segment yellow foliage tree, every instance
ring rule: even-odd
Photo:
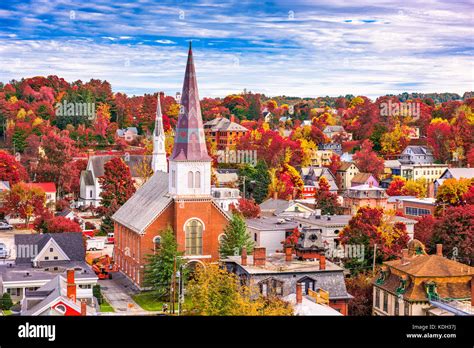
[[[459,180],[454,178],[449,178],[451,179],[446,179],[438,189],[436,198],[438,203],[442,203],[452,205],[458,205],[461,201],[464,194],[468,191],[470,186],[474,184],[474,180],[472,179],[460,178]]]
[[[400,123],[397,123],[392,131],[387,133],[383,134],[381,138],[381,142],[382,152],[386,154],[393,154],[400,153],[404,147],[405,148],[409,141],[409,137],[410,131],[409,127],[405,125],[400,125]]]
[[[207,316],[257,316],[261,315],[270,316],[285,316],[293,314],[293,307],[288,303],[278,299],[271,298],[267,299],[261,298],[256,290],[240,284],[238,277],[215,264],[210,264],[205,267],[200,267],[196,270],[194,279],[189,282],[187,289],[192,305],[191,314]]]

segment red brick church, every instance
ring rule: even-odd
[[[156,173],[113,215],[115,239],[115,260],[121,270],[138,286],[142,287],[146,256],[154,253],[160,242],[160,233],[170,225],[175,233],[179,250],[183,251],[189,262],[200,262],[217,261],[219,257],[219,240],[230,217],[211,198],[211,159],[207,151],[191,45],[190,44],[181,100],[181,107],[176,130],[173,151],[168,164],[164,155],[164,136],[160,103],[158,102],[153,140],[153,166]]]

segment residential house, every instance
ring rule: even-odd
[[[246,134],[249,130],[234,121],[234,116],[231,116],[231,120],[223,117],[218,117],[203,124],[206,137],[210,140],[211,143],[215,144],[218,150],[225,150],[229,148],[235,148],[240,137]]]
[[[296,293],[285,296],[283,300],[293,305],[294,311],[294,316],[342,316],[342,313],[330,307],[327,301],[323,301],[325,300],[323,296],[318,296],[321,292],[327,293],[323,291],[316,292],[311,291],[312,296],[303,294],[303,283],[296,283]]]
[[[32,187],[38,188],[44,191],[46,196],[46,205],[49,209],[54,210],[55,210],[56,203],[56,199],[57,191],[55,183],[51,182],[40,182],[36,183],[28,183],[29,186]]]
[[[302,167],[300,170],[300,174],[305,185],[309,186],[313,186],[315,189],[319,188],[319,180],[322,176],[326,179],[330,187],[330,192],[337,192],[338,190],[335,177],[329,169],[325,167],[315,167],[312,166],[308,167]]]
[[[77,292],[82,290],[75,281],[75,269],[68,269],[66,273],[66,277],[62,274],[57,275],[44,285],[35,290],[26,290],[25,296],[21,302],[21,316],[77,316],[94,315],[98,307],[94,300],[89,303],[84,299],[77,300]]]
[[[344,127],[343,126],[335,125],[333,126],[326,126],[324,130],[323,129],[323,134],[328,138],[332,140],[335,135],[339,135],[340,134],[344,135],[347,139],[348,140],[352,140],[352,134],[345,131]]]
[[[196,76],[191,46],[190,44],[181,99],[181,111],[179,115],[173,150],[168,163],[169,173],[158,171],[144,184],[140,187],[130,199],[121,206],[113,216],[115,241],[114,250],[115,261],[121,271],[139,288],[143,288],[144,268],[149,254],[154,252],[160,247],[162,232],[171,227],[175,235],[179,251],[184,253],[184,257],[190,264],[219,261],[219,241],[230,218],[226,211],[215,201],[211,194],[211,164],[212,160],[207,151],[205,136],[201,114]]]
[[[373,315],[409,316],[432,315],[439,315],[439,310],[456,315],[474,315],[474,268],[443,256],[442,245],[438,243],[436,254],[427,256],[423,244],[416,240],[412,240],[408,245],[408,249],[404,249],[401,259],[385,262],[374,283],[373,300]]]
[[[375,207],[379,207],[385,209],[387,204],[387,196],[384,189],[375,186],[367,185],[360,185],[358,186],[350,187],[344,194],[343,208],[346,214],[354,215],[360,207],[366,206],[374,208]]]
[[[238,188],[216,187],[211,187],[211,195],[216,203],[223,209],[226,211],[230,210],[231,205],[238,207],[239,203],[239,199],[241,198],[240,194],[240,190]]]
[[[81,172],[80,181],[80,191],[78,203],[78,206],[92,206],[96,207],[100,206],[101,202],[100,194],[102,190],[99,181],[99,177],[104,175],[105,164],[115,157],[120,157],[120,156],[104,155],[90,156],[85,170]],[[150,168],[152,164],[152,156],[142,155],[125,155],[121,157],[129,168],[133,179],[139,184],[143,181],[139,168],[144,161]]]
[[[238,169],[229,169],[225,168],[227,169],[218,169],[214,172],[216,180],[216,186],[221,187],[238,187],[239,185],[239,180]]]
[[[263,216],[278,216],[282,217],[303,216],[314,213],[314,210],[310,208],[302,203],[291,200],[286,200],[280,199],[273,197],[263,202],[259,205]]]
[[[331,158],[335,153],[335,152],[331,150],[327,150],[313,149],[311,153],[311,165],[317,167],[327,166],[331,164]]]
[[[436,199],[432,198],[419,198],[412,196],[393,196],[388,198],[387,205],[387,209],[392,209],[404,214],[405,216],[418,218],[427,215],[434,215],[436,207]]]
[[[263,216],[259,218],[246,219],[247,231],[254,241],[256,246],[261,246],[266,248],[269,253],[274,253],[283,250],[282,242],[291,234],[294,229],[298,227],[298,223],[294,219],[288,218],[284,218],[277,216]]]
[[[14,235],[16,255],[15,262],[0,264],[0,293],[9,293],[14,302],[22,300],[28,291],[36,290],[49,282],[58,275],[65,275],[68,269],[74,269],[77,288],[76,295],[77,299],[84,299],[90,304],[93,298],[92,287],[97,284],[98,278],[90,267],[85,261],[85,251],[82,233],[73,233],[33,234]]]
[[[434,156],[430,148],[426,146],[412,145],[408,145],[402,152],[399,157],[399,162],[405,165],[409,164],[413,165],[424,164],[430,164],[434,163]]]
[[[137,139],[138,135],[138,131],[136,127],[126,127],[128,128],[121,129],[117,129],[116,133],[117,137],[121,138],[128,142],[132,142]]]
[[[384,163],[384,175],[387,176],[393,176],[395,175],[400,176],[401,174],[401,165],[400,161],[396,160],[385,160]]]
[[[314,254],[312,259],[303,258],[293,255],[290,248],[283,253],[275,253],[267,255],[265,248],[255,247],[252,256],[243,251],[241,256],[230,256],[223,260],[228,271],[236,274],[242,283],[252,288],[257,288],[261,296],[275,296],[284,298],[291,294],[297,293],[297,286],[302,286],[302,294],[309,295],[321,291],[327,292],[328,305],[343,315],[348,315],[348,302],[352,297],[347,291],[344,279],[344,270],[326,259],[324,254]]]
[[[400,169],[401,173],[401,176],[408,180],[417,180],[423,178],[429,183],[433,182],[440,177],[445,170],[448,169],[448,166],[444,164],[437,164],[431,163],[433,164],[416,164],[406,165],[402,164]]]
[[[444,180],[448,179],[453,178],[458,180],[462,178],[467,179],[473,179],[474,177],[474,168],[447,168],[439,177],[439,178],[434,181],[434,194],[436,195],[439,188],[442,184],[443,184]]]
[[[362,185],[365,185],[379,187],[379,184],[376,178],[370,173],[358,173],[352,178],[351,183],[351,187]]]
[[[337,174],[339,174],[341,178],[341,189],[344,191],[348,189],[348,188],[352,186],[351,184],[352,180],[356,175],[360,173],[360,172],[357,166],[352,162],[341,162],[341,164],[337,171]]]

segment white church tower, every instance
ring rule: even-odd
[[[208,154],[206,144],[199,99],[197,83],[192,51],[191,44],[190,44],[186,69],[181,98],[180,102],[181,106],[176,129],[173,152],[170,158],[169,193],[173,196],[209,197],[211,193],[211,158]]]
[[[154,172],[160,171],[164,172],[168,171],[165,146],[165,134],[163,124],[161,108],[160,97],[160,93],[158,93],[157,104],[156,116],[155,121],[155,126],[153,134],[153,145],[152,164],[152,168]]]

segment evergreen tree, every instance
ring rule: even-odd
[[[260,160],[255,167],[255,176],[252,178],[255,182],[255,187],[253,193],[253,197],[258,205],[261,203],[267,198],[268,194],[268,188],[271,181],[267,165],[264,161]]]
[[[147,256],[147,264],[145,267],[145,275],[144,279],[145,285],[151,287],[157,294],[158,298],[163,299],[169,296],[174,267],[174,262],[176,258],[176,272],[184,264],[183,253],[178,251],[178,245],[172,229],[169,225],[168,228],[160,233],[161,241],[158,250],[153,254]]]
[[[224,231],[224,235],[220,247],[220,252],[222,256],[227,256],[234,255],[238,252],[239,256],[241,253],[244,246],[248,252],[253,251],[254,243],[251,238],[246,229],[246,224],[241,214],[235,213],[232,218],[227,225]]]
[[[0,309],[5,310],[9,310],[13,305],[13,301],[12,303],[11,297],[9,293],[4,293],[1,299],[0,308]]]

